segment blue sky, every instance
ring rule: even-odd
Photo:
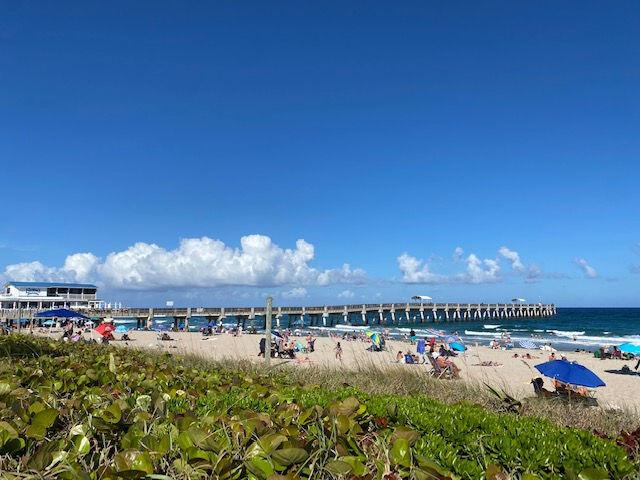
[[[105,298],[131,304],[161,303],[168,298],[183,304],[259,304],[268,293],[279,303],[313,303],[401,301],[419,292],[443,301],[502,301],[517,296],[569,306],[640,306],[640,89],[640,5],[636,2],[402,2],[160,2],[65,2],[59,4],[0,2],[0,151],[4,213],[0,228],[0,271],[5,279],[66,279],[98,282]]]

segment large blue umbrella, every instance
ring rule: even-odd
[[[452,350],[459,351],[463,352],[467,348],[460,342],[453,342],[449,343],[449,345]]]
[[[564,360],[554,360],[534,366],[536,369],[546,376],[571,385],[577,385],[592,388],[606,385],[596,374],[584,366],[577,363]]]
[[[640,355],[640,345],[629,343],[624,343],[619,346],[619,348],[622,352],[636,355]]]
[[[36,313],[36,317],[45,318],[79,318],[88,320],[90,318],[78,312],[63,308],[59,308],[61,309],[56,309],[44,311],[37,314]]]

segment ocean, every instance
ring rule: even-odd
[[[547,343],[559,350],[570,351],[578,348],[592,350],[604,344],[616,345],[627,342],[640,344],[640,308],[558,308],[556,316],[535,318],[487,319],[477,321],[457,322],[402,323],[398,325],[373,325],[367,329],[378,331],[386,330],[393,336],[407,336],[412,328],[420,336],[430,336],[434,329],[449,334],[457,334],[467,343],[489,344],[492,339],[508,333],[516,346],[520,340],[530,340],[540,345]],[[341,324],[333,327],[309,326],[308,322],[291,324],[285,314],[279,327],[310,331],[316,334],[327,334],[332,331],[343,333],[347,331],[364,329],[362,325],[347,325]],[[196,331],[206,325],[207,319],[200,317],[192,317],[189,330]],[[155,318],[156,325],[171,326],[173,318]],[[130,325],[136,320],[117,319],[116,323]],[[231,317],[225,320],[225,326],[235,326],[235,319]],[[256,327],[261,328],[263,323],[258,320]]]

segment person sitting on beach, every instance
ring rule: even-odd
[[[456,353],[451,350],[447,348],[446,348],[444,344],[441,344],[439,350],[439,355],[442,356],[448,357],[452,356],[456,356]]]
[[[435,359],[438,365],[441,369],[448,369],[451,373],[454,378],[459,378],[459,374],[461,370],[453,361],[443,356],[439,356]]]
[[[490,343],[490,348],[493,349],[499,349],[500,347],[499,342],[495,339],[493,339]]]
[[[554,352],[551,352],[548,358],[549,362],[550,361],[556,360],[556,357]]]
[[[404,363],[404,356],[402,351],[401,350],[397,352],[396,358],[396,362],[399,363]]]
[[[555,396],[554,392],[552,392],[544,388],[544,380],[540,377],[539,377],[532,380],[531,383],[537,396],[547,397],[551,397]]]

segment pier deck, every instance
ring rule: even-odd
[[[384,303],[382,304],[360,304],[317,306],[274,306],[273,312],[278,328],[282,320],[286,317],[288,325],[301,324],[330,326],[340,324],[357,325],[394,325],[412,323],[459,322],[481,320],[546,317],[557,314],[555,304],[522,304],[446,303]],[[132,308],[88,310],[83,312],[94,318],[135,318],[139,326],[151,327],[155,318],[170,317],[176,326],[183,324],[188,327],[191,317],[202,317],[210,321],[223,321],[232,318],[240,325],[248,324],[259,327],[264,321],[266,307],[216,307],[148,308]],[[36,314],[38,310],[2,310],[0,316],[4,321],[19,318],[27,318]]]

